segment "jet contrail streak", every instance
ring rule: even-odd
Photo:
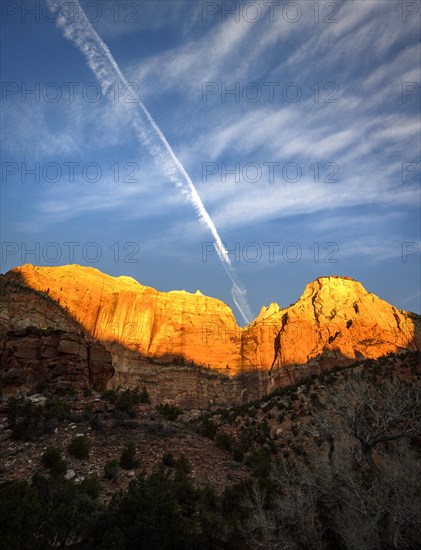
[[[202,222],[207,226],[215,240],[214,247],[225,270],[232,284],[231,293],[235,304],[246,323],[251,322],[252,314],[246,298],[246,291],[239,282],[226,249],[220,237],[213,221],[207,211],[191,179],[153,118],[138,96],[135,103],[123,102],[123,107],[132,110],[132,123],[140,141],[146,145],[151,153],[161,161],[167,175],[183,193],[187,195]],[[73,42],[86,57],[88,65],[96,77],[102,89],[103,95],[111,95],[114,85],[119,84],[123,89],[132,90],[130,86],[106,44],[95,31],[77,0],[46,0],[51,11],[57,14],[57,26],[62,29],[65,37]]]

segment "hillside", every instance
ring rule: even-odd
[[[157,540],[161,548],[255,549],[296,548],[416,548],[421,524],[420,507],[421,367],[419,351],[363,361],[315,375],[289,388],[281,388],[260,400],[219,411],[183,411],[171,405],[155,407],[149,405],[147,391],[55,396],[45,389],[24,398],[0,398],[0,528],[2,536],[1,548],[52,548],[59,539],[66,548],[128,548],[134,544],[153,549]],[[24,510],[33,520],[13,531]]]

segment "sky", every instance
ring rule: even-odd
[[[229,304],[240,324],[245,323],[231,295],[231,282],[213,247],[214,238],[181,185],[176,185],[156,148],[140,138],[133,122],[141,100],[191,179],[226,248],[235,274],[246,293],[253,317],[274,301],[284,308],[298,299],[308,283],[319,276],[340,275],[357,278],[367,289],[401,309],[421,313],[420,70],[421,9],[419,1],[382,0],[225,2],[184,0],[126,1],[80,1],[88,20],[107,47],[130,86],[125,88],[116,80],[108,82],[106,94],[82,53],[57,25],[60,9],[49,11],[46,1],[3,1],[1,5],[1,273],[26,262],[41,265],[79,264],[94,267],[113,276],[126,275],[163,292],[179,288],[212,296]]]

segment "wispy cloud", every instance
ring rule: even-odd
[[[403,189],[398,189],[394,186],[385,187],[382,183],[370,182],[363,178],[358,178],[339,186],[332,184],[316,184],[311,180],[303,181],[296,184],[273,184],[252,188],[249,183],[240,194],[232,185],[230,201],[222,201],[219,205],[212,209],[215,219],[222,228],[231,227],[245,227],[249,224],[273,219],[284,218],[326,210],[331,210],[339,208],[346,208],[369,204],[376,205],[410,206],[416,204],[419,197],[419,189],[417,185]],[[213,192],[209,191],[210,199]]]
[[[140,22],[134,25],[113,25],[109,15],[94,25],[100,36],[109,37],[118,62],[139,86],[140,96],[173,145],[176,154],[188,171],[208,211],[228,239],[252,240],[257,233],[260,239],[274,231],[293,237],[305,229],[307,235],[337,236],[343,256],[351,266],[353,258],[371,265],[374,260],[393,261],[401,240],[417,240],[417,207],[420,198],[418,175],[402,179],[402,163],[419,159],[419,92],[402,101],[402,82],[412,82],[420,88],[419,51],[419,18],[410,17],[403,23],[401,2],[357,1],[331,3],[339,7],[336,24],[322,21],[329,14],[322,3],[297,2],[303,15],[295,24],[282,17],[283,3],[274,8],[275,22],[268,24],[268,3],[262,3],[262,17],[253,23],[230,16],[223,22],[218,15],[206,22],[202,18],[202,2],[140,2]],[[153,163],[150,155],[136,146],[130,126],[130,111],[123,105],[110,106],[104,99],[95,104],[79,101],[67,105],[37,104],[9,101],[3,105],[2,143],[4,153],[16,159],[98,161],[108,166],[125,158],[140,164],[140,184],[115,186],[108,173],[101,186],[75,181],[74,186],[47,186],[34,191],[24,220],[16,220],[21,230],[46,232],[71,220],[106,213],[112,218],[153,222],[160,229],[151,237],[150,248],[163,237],[170,244],[182,241],[194,247],[207,238],[206,230],[192,218],[181,219],[191,205],[175,192],[169,177]],[[264,82],[277,82],[274,101],[268,101],[267,94],[256,102],[220,95],[223,82],[230,89],[255,81],[265,92]],[[281,96],[282,85],[294,81],[303,91],[296,103]],[[291,161],[302,168],[302,175],[296,183],[285,179],[281,168]],[[262,169],[262,177],[252,184],[241,171],[247,163],[257,163]],[[219,91],[203,103],[202,83],[214,81]],[[329,162],[336,163],[338,182],[328,183],[324,166]],[[217,174],[202,181],[202,169],[205,162],[216,162]],[[334,82],[336,103],[326,103],[326,83]],[[223,163],[228,170],[240,165],[239,179],[229,174],[222,179]],[[266,163],[277,163],[274,181],[270,183]],[[320,99],[314,97],[314,82],[320,84]],[[319,164],[320,174],[316,181],[313,165]],[[316,4],[319,8],[319,22],[314,22]]]
[[[130,120],[127,111],[122,103],[115,103],[111,108],[103,97],[98,102],[92,103],[88,102],[82,98],[76,98],[74,102],[65,101],[54,103],[43,101],[36,102],[30,101],[22,102],[19,97],[4,104],[2,115],[1,135],[3,150],[13,155],[25,155],[37,160],[51,158],[52,155],[68,155],[91,154],[107,147],[119,145],[130,140],[129,124]]]
[[[241,18],[238,23],[234,18],[216,27],[199,22],[205,34],[199,41],[195,40],[189,41],[181,46],[152,57],[139,65],[133,64],[130,71],[134,79],[139,82],[144,98],[153,93],[156,87],[163,91],[176,88],[189,94],[201,92],[202,83],[224,78],[237,79],[243,78],[250,68],[250,61],[249,54],[256,57],[263,47],[249,37],[258,25]],[[270,40],[262,38],[266,46]]]

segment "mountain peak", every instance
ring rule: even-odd
[[[348,277],[319,277],[307,285],[301,297],[286,309],[273,302],[249,325],[240,329],[230,308],[220,300],[205,296],[198,290],[194,294],[183,291],[162,292],[142,285],[129,276],[111,277],[94,268],[75,265],[55,267],[38,267],[27,265],[10,270],[3,278],[3,284],[16,279],[31,289],[47,294],[62,311],[58,316],[46,300],[30,306],[27,297],[18,303],[24,304],[24,311],[6,297],[3,317],[11,328],[23,329],[29,326],[38,326],[42,318],[48,318],[48,326],[61,330],[66,316],[79,325],[89,336],[101,341],[115,356],[116,373],[114,383],[139,386],[149,368],[145,357],[164,364],[175,360],[207,367],[225,379],[252,372],[256,376],[270,376],[270,384],[291,383],[295,378],[336,364],[351,362],[359,358],[376,358],[385,354],[421,348],[421,317],[399,310],[365,289],[361,283]],[[267,388],[259,383],[252,390],[255,396]],[[222,399],[226,388],[222,392],[215,386],[215,399]],[[175,386],[182,392],[183,384]]]
[[[353,296],[356,297],[369,294],[369,293],[360,282],[350,277],[336,276],[322,276],[307,284],[304,292],[300,299],[306,299],[316,293],[323,293],[323,297],[331,296],[339,300],[348,299]]]

